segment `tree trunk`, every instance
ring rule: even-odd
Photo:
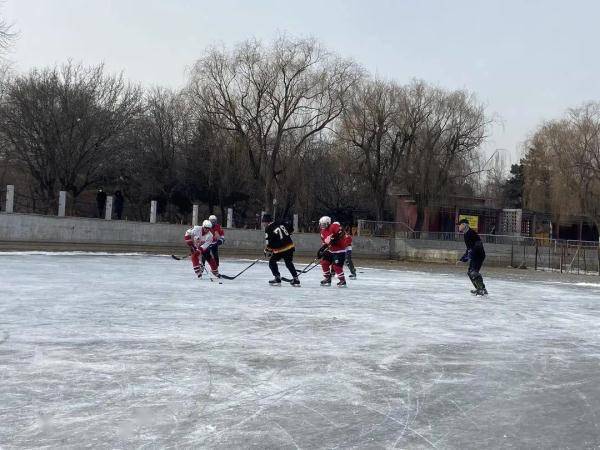
[[[274,178],[272,173],[267,173],[265,182],[264,203],[263,207],[265,212],[272,213],[273,205],[273,192]]]

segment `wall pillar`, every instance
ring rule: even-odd
[[[13,213],[14,211],[14,185],[7,185],[6,200],[6,213]]]
[[[112,210],[113,200],[113,196],[107,196],[107,199],[105,207],[105,220],[112,220]]]
[[[59,197],[58,216],[61,217],[65,217],[66,205],[66,191],[60,191],[59,193]]]
[[[196,226],[198,225],[199,209],[199,205],[197,204],[193,204],[192,224],[192,226]]]
[[[227,208],[227,223],[226,228],[233,228],[233,209],[231,208]]]
[[[151,204],[150,219],[150,223],[156,223],[157,217],[157,201],[152,199]]]

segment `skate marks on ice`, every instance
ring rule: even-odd
[[[271,277],[266,264],[258,264],[238,279],[221,285],[196,280],[188,264],[175,263],[170,257],[69,255],[2,255],[0,269],[5,276],[0,280],[0,336],[9,335],[0,348],[0,446],[13,447],[139,446],[233,448],[383,448],[592,447],[598,445],[598,364],[600,356],[597,295],[593,287],[485,279],[493,293],[483,301],[470,296],[467,276],[367,269],[347,290],[320,287],[318,270],[304,275],[301,289],[270,289],[265,282]],[[250,262],[223,260],[221,269],[236,273]]]

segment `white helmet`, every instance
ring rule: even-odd
[[[216,224],[217,223],[217,219],[216,215],[210,215],[208,219],[212,224]]]
[[[212,228],[213,223],[209,220],[204,220],[201,227],[209,229]]]
[[[319,219],[319,224],[321,228],[327,228],[331,223],[331,218],[328,216],[324,216]]]

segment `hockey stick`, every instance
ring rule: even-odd
[[[306,270],[307,269],[303,270],[303,272],[301,273],[306,273],[310,271],[319,266],[321,265],[317,264],[314,264],[316,265],[313,265],[310,269]]]
[[[315,262],[316,262],[318,258],[309,263],[303,270],[297,271],[298,278],[300,275],[307,273],[313,269],[319,266],[319,264],[315,264]],[[281,277],[282,280],[289,283],[293,280],[285,277]],[[312,267],[308,268],[311,264],[314,264]]]
[[[171,256],[173,259],[178,261],[186,259],[191,255],[189,253],[188,255],[182,256],[171,255]]]
[[[313,264],[314,264],[321,258],[317,257],[301,270],[297,272],[300,273],[305,273],[313,269],[316,265],[312,267],[309,269],[307,268]]]
[[[222,274],[221,273],[220,277],[227,280],[233,280],[240,276],[242,274],[249,269],[258,262],[262,260],[263,259],[257,259],[250,264],[250,265],[245,268],[240,272],[234,276],[230,276]]]

